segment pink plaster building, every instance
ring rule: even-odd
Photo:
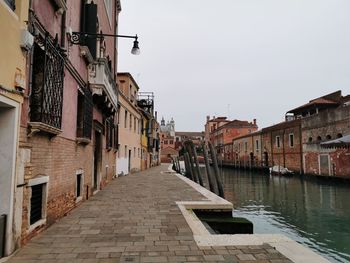
[[[116,81],[117,69],[117,38],[111,37],[100,38],[92,34],[117,34],[118,15],[121,10],[120,1],[102,0],[87,1],[33,0],[30,3],[28,29],[34,37],[34,43],[29,53],[27,62],[28,74],[28,87],[25,91],[25,97],[22,109],[19,144],[17,163],[18,169],[16,203],[24,205],[16,210],[16,248],[66,214],[72,209],[104,187],[116,174],[116,155],[118,147],[118,126],[117,121],[118,97]],[[89,36],[76,34],[72,32],[88,32]]]

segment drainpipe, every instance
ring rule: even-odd
[[[283,162],[283,167],[286,168],[285,151],[285,144],[284,140],[285,136],[285,129],[283,130],[282,139],[282,146]]]
[[[65,47],[65,42],[66,26],[66,11],[64,11],[61,17],[61,47]]]
[[[302,133],[301,122],[300,120],[299,127],[299,136],[300,152],[300,174],[304,174],[303,167],[303,152],[302,137]]]
[[[273,149],[272,133],[272,131],[270,131],[270,132],[270,141],[271,155],[271,166],[274,166]]]

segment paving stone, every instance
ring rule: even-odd
[[[256,260],[254,256],[251,254],[238,254],[236,255],[239,260]]]
[[[13,257],[7,263],[58,263],[63,262],[78,263],[159,262],[226,262],[285,263],[289,261],[269,245],[255,246],[198,247],[195,241],[191,230],[178,207],[175,201],[204,200],[202,195],[177,177],[173,175],[161,172],[167,169],[167,166],[160,166],[141,172],[118,178],[78,207],[65,217],[34,238]]]

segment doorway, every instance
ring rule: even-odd
[[[265,167],[269,166],[268,153],[266,152],[264,152],[264,165]]]
[[[129,150],[128,153],[128,175],[130,173],[131,169],[131,150]]]
[[[99,189],[99,184],[101,171],[102,157],[102,139],[101,130],[99,129],[95,129],[94,136],[95,140],[94,151],[94,165],[93,184],[93,189],[94,191]]]
[[[14,249],[13,224],[12,226],[14,210],[15,168],[17,143],[18,127],[18,103],[4,97],[0,96],[0,171],[0,214],[1,218],[0,223],[0,258],[11,254]]]

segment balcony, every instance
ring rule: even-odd
[[[105,105],[110,109],[114,108],[116,110],[118,107],[118,99],[117,88],[109,68],[108,64],[108,60],[104,58],[99,58],[88,66],[88,80],[92,91],[92,95],[96,95],[99,96],[104,97]]]

